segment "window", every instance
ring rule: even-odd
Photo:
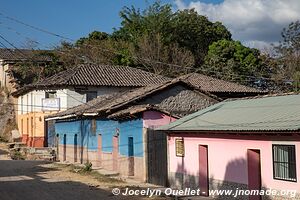
[[[289,181],[296,181],[296,165],[295,146],[293,145],[273,145],[273,171],[274,179],[277,179]]]
[[[86,102],[91,101],[93,99],[97,98],[97,92],[95,91],[88,91],[86,94]]]
[[[45,98],[56,98],[56,91],[49,91],[45,93]]]
[[[185,152],[184,149],[184,141],[182,137],[181,139],[177,139],[175,140],[175,144],[176,156],[179,157],[184,157]]]

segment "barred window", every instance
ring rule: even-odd
[[[273,145],[273,171],[274,179],[277,179],[296,182],[297,181],[296,176],[296,163],[295,146],[293,145]]]

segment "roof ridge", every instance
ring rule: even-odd
[[[135,95],[129,99],[124,102],[125,101],[119,102],[121,103],[116,103],[116,105],[111,105],[111,108],[108,110],[112,110],[120,108],[120,107],[125,106],[129,104],[134,101],[143,99],[152,94],[156,92],[158,92],[167,88],[175,84],[180,83],[192,88],[216,100],[220,101],[221,99],[210,93],[205,91],[201,90],[201,88],[198,88],[177,78],[170,80],[163,83],[158,84],[150,86],[147,86],[139,88],[130,91],[128,92],[133,93],[140,90],[146,90],[143,94],[139,95]],[[119,98],[123,96],[124,95],[128,95],[127,91],[126,93],[118,97]],[[97,111],[104,111],[106,110],[101,109]],[[146,89],[149,88],[149,90]]]
[[[300,92],[286,92],[284,93],[275,93],[263,95],[252,96],[239,98],[230,98],[223,101],[226,102],[233,101],[242,100],[257,99],[261,99],[265,98],[276,97],[286,96],[295,95],[299,95],[300,93]]]

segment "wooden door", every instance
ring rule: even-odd
[[[63,139],[63,161],[66,161],[66,134],[64,134]]]
[[[128,152],[129,166],[128,175],[130,176],[134,176],[134,148],[133,137],[128,137]]]
[[[248,189],[251,190],[260,190],[261,188],[261,170],[260,155],[260,151],[258,150],[252,149],[248,149],[247,154],[248,172]],[[249,200],[259,200],[262,198],[258,195],[252,195],[254,196],[249,196]]]
[[[78,160],[78,150],[77,152],[78,146],[78,137],[76,133],[74,136],[74,162],[77,162]]]
[[[208,192],[209,182],[208,177],[209,179],[208,172],[208,146],[206,145],[199,145],[199,188],[201,192],[201,196],[208,196]]]

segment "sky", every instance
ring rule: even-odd
[[[113,29],[119,27],[121,20],[119,16],[119,11],[125,6],[133,6],[143,9],[156,0],[85,0],[28,0],[24,1],[16,0],[1,0],[0,15],[0,37],[0,46],[12,47],[9,43],[19,48],[23,48],[36,45],[41,49],[52,48],[60,43],[62,38],[33,29],[7,18],[9,17],[13,18],[33,26],[71,39],[76,40],[95,30],[111,33]],[[162,3],[170,3],[175,11],[180,9],[194,8],[199,14],[207,16],[212,21],[220,21],[230,30],[233,35],[233,39],[242,41],[245,45],[262,49],[267,46],[280,40],[280,31],[291,22],[300,19],[300,0],[193,0],[161,0]],[[31,41],[38,41],[33,45]],[[3,40],[4,37],[7,41]]]

